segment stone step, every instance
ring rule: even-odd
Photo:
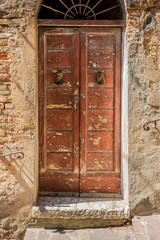
[[[90,228],[86,229],[69,230],[65,229],[55,229],[33,228],[28,228],[26,232],[24,240],[85,240],[139,240],[159,240],[160,238],[160,215],[151,215],[153,216],[135,217],[132,220],[132,226],[116,227],[101,228],[95,229]]]
[[[48,230],[40,228],[41,229],[27,229],[26,234],[24,240],[135,240],[132,230],[126,227],[116,227],[118,228],[96,229],[91,229],[71,230],[62,230],[54,229]]]
[[[133,218],[132,223],[133,228],[133,232],[136,238],[136,240],[159,240],[160,238],[160,215],[151,215],[153,216],[136,217]]]
[[[91,198],[93,199],[88,198],[64,197],[40,197],[37,202],[37,205],[32,208],[32,217],[34,220],[35,224],[32,225],[32,227],[53,228],[66,228],[70,229],[70,228],[74,229],[85,228],[95,228],[111,226],[119,226],[127,222],[130,216],[127,205],[123,204],[123,200],[111,201],[105,199]]]

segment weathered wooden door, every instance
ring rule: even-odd
[[[93,195],[108,193],[120,193],[120,105],[120,78],[121,34],[121,30],[118,28],[39,28],[39,89],[40,155],[40,175],[39,188],[41,192],[47,192],[72,194],[75,193],[84,195],[89,194]]]

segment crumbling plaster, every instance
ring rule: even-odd
[[[38,182],[38,96],[38,81],[37,34],[37,14],[41,0],[1,0],[0,7],[0,11],[1,15],[0,20],[0,146],[2,154],[12,151],[23,151],[25,155],[24,160],[18,160],[12,163],[2,159],[0,162],[0,211],[1,225],[0,238],[15,238],[20,239],[21,235],[27,224],[31,222],[31,208],[36,198]],[[159,98],[160,39],[160,14],[159,1],[153,0],[126,0],[127,7],[126,26],[123,34],[125,42],[123,60],[124,65],[122,79],[122,85],[128,82],[128,103],[124,98],[122,106],[128,105],[128,114],[124,110],[124,114],[128,115],[128,129],[125,131],[127,124],[122,126],[125,132],[129,131],[128,142],[129,146],[129,150],[128,154],[125,158],[129,165],[129,184],[130,208],[133,214],[143,215],[159,212],[160,206],[160,165],[159,161],[160,151],[160,124],[156,128],[151,126],[151,130],[147,132],[142,129],[143,123],[148,120],[159,118],[160,103]],[[126,150],[124,146],[124,155]]]

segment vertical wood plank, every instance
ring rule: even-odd
[[[44,36],[42,32],[42,30],[40,27],[39,32],[39,81],[38,85],[39,87],[38,104],[39,116],[38,114],[39,122],[39,161],[39,166],[41,169],[44,168],[44,163],[43,159],[44,153],[44,89],[43,91],[44,85]]]
[[[61,28],[45,28],[41,30],[40,37],[40,59],[41,63],[40,66],[43,71],[42,77],[40,74],[40,89],[41,93],[39,98],[40,106],[40,140],[40,149],[42,148],[41,154],[40,179],[40,191],[59,192],[79,192],[79,31],[76,29],[68,29],[68,30]],[[68,81],[68,77],[71,84],[67,85],[65,82],[59,85],[55,84],[56,73],[60,68],[63,73],[64,79]],[[66,50],[63,46],[63,41],[68,49]],[[57,43],[59,38],[62,43]],[[68,75],[68,70],[70,73],[70,78]],[[65,122],[67,122],[68,126],[65,126]],[[56,48],[62,48],[60,50]]]
[[[81,164],[80,187],[80,193],[104,193],[121,193],[120,165],[120,133],[121,101],[121,97],[120,93],[121,89],[120,75],[121,73],[120,64],[121,56],[120,51],[121,37],[121,33],[120,29],[102,29],[88,29],[82,30],[81,37],[81,95],[82,93],[81,102]],[[100,111],[104,111],[106,113],[110,110],[110,116],[106,115],[103,116],[103,122],[112,122],[113,129],[108,128],[104,129],[100,128],[102,122]],[[98,85],[96,82],[96,71],[100,69],[105,72],[104,85]],[[113,70],[113,77],[112,86],[107,85],[106,83],[108,75],[106,71]],[[95,112],[95,116],[99,120],[96,124],[97,129],[93,129],[92,125],[94,122],[93,116],[89,120],[87,119],[90,115],[91,110]],[[111,38],[113,47],[111,50],[110,47],[111,43],[106,42],[105,46],[106,50],[102,51],[103,45],[102,38],[106,39]],[[88,37],[93,37],[95,45],[92,47],[91,42],[88,50]],[[112,59],[112,64],[105,64],[106,59]],[[89,80],[92,84],[88,86],[88,74],[89,76]],[[88,72],[93,71],[93,67],[95,70],[92,75]],[[93,52],[92,48],[94,49],[96,44],[96,52]],[[106,165],[110,162],[110,168]],[[90,124],[88,129],[88,124]]]
[[[86,33],[82,31],[81,34],[81,72],[80,76],[81,82],[80,87],[81,85],[81,93],[80,91],[81,97],[80,95],[81,101],[81,121],[80,119],[81,127],[81,149],[80,168],[80,179],[82,174],[83,175],[86,171],[87,157],[87,48]]]
[[[115,50],[115,99],[114,103],[115,107],[114,128],[114,137],[115,141],[114,146],[115,168],[115,172],[120,172],[120,157],[121,151],[120,153],[121,145],[121,29],[116,29],[115,36],[115,40],[114,44]]]
[[[74,64],[73,62],[74,70],[74,75],[73,80],[74,78],[73,87],[73,92],[74,92],[73,96],[74,100],[73,99],[74,105],[73,103],[74,108],[73,121],[74,130],[73,141],[73,151],[74,155],[73,168],[74,173],[80,174],[79,167],[79,146],[79,130],[80,132],[79,125],[80,125],[79,122],[80,121],[79,116],[79,79],[79,47],[80,49],[79,42],[79,31],[75,31],[74,34],[74,60],[73,58]],[[79,189],[78,190],[79,192]]]

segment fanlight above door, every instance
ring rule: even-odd
[[[43,0],[41,6],[40,12],[39,15],[39,19],[52,19],[83,20],[122,20],[123,18],[121,5],[119,0]]]

